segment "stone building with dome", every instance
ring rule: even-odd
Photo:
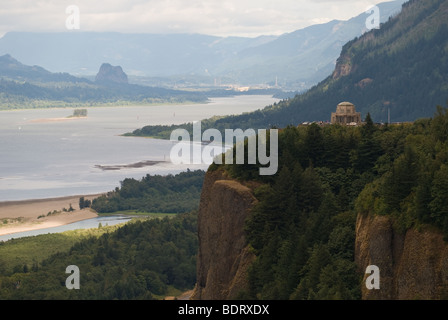
[[[331,124],[335,124],[354,125],[361,124],[362,122],[361,117],[361,113],[356,111],[355,107],[352,103],[348,102],[342,102],[337,105],[336,112],[331,113]]]

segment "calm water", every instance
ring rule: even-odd
[[[259,109],[279,101],[269,96],[239,96],[241,97],[211,99],[211,103],[205,104],[122,107],[108,107],[88,108],[88,118],[56,122],[33,122],[34,119],[63,118],[72,114],[73,108],[7,111],[0,111],[0,201],[46,198],[82,194],[91,194],[113,190],[126,177],[139,179],[146,174],[161,174],[176,173],[188,169],[206,169],[208,165],[175,165],[169,162],[141,168],[128,168],[120,170],[100,170],[97,165],[119,165],[130,164],[148,160],[162,161],[168,158],[173,143],[165,140],[125,137],[119,135],[147,125],[166,124],[176,124],[204,119],[216,115],[238,114]]]
[[[14,238],[15,239],[25,237],[51,233],[57,233],[66,231],[70,230],[83,229],[97,228],[101,222],[101,226],[111,226],[117,224],[126,222],[132,219],[126,216],[105,216],[103,217],[99,217],[88,219],[81,221],[61,226],[41,229],[28,231],[20,232],[4,235],[0,235],[0,241],[7,241]]]

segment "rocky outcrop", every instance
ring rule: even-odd
[[[332,78],[336,80],[342,77],[349,75],[352,71],[352,66],[351,59],[348,54],[341,54],[341,55],[337,60],[335,68],[332,75]]]
[[[122,70],[121,66],[113,66],[108,63],[103,63],[101,66],[99,71],[97,75],[96,74],[95,82],[102,84],[127,84],[128,82],[128,78],[126,74]]]
[[[439,231],[429,227],[422,227],[422,230],[410,229],[404,233],[397,231],[393,226],[393,221],[391,217],[368,214],[359,214],[356,225],[355,260],[361,271],[365,272],[367,265],[377,265],[380,271],[380,289],[366,289],[365,281],[369,274],[365,275],[362,285],[362,299],[396,299],[400,300],[421,299],[448,299],[448,244],[443,240],[443,236]]]
[[[222,300],[235,298],[240,292],[247,289],[247,269],[256,257],[248,247],[244,231],[245,221],[256,201],[251,189],[227,177],[220,171],[207,172],[203,186],[198,217],[198,228],[199,246],[197,268],[197,280],[192,299],[213,300]]]

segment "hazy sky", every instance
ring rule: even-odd
[[[334,19],[346,20],[365,11],[368,7],[388,0],[274,0],[122,0],[97,1],[92,0],[1,0],[0,9],[0,36],[10,31],[32,31],[77,32],[77,30],[68,31],[66,27],[66,20],[71,15],[66,13],[66,8],[71,5],[79,7],[79,31],[113,31],[127,33],[198,33],[222,36],[240,36],[277,35],[287,32],[291,32],[316,23],[324,23]]]

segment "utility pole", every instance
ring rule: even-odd
[[[390,124],[390,106],[388,109],[388,124]]]

